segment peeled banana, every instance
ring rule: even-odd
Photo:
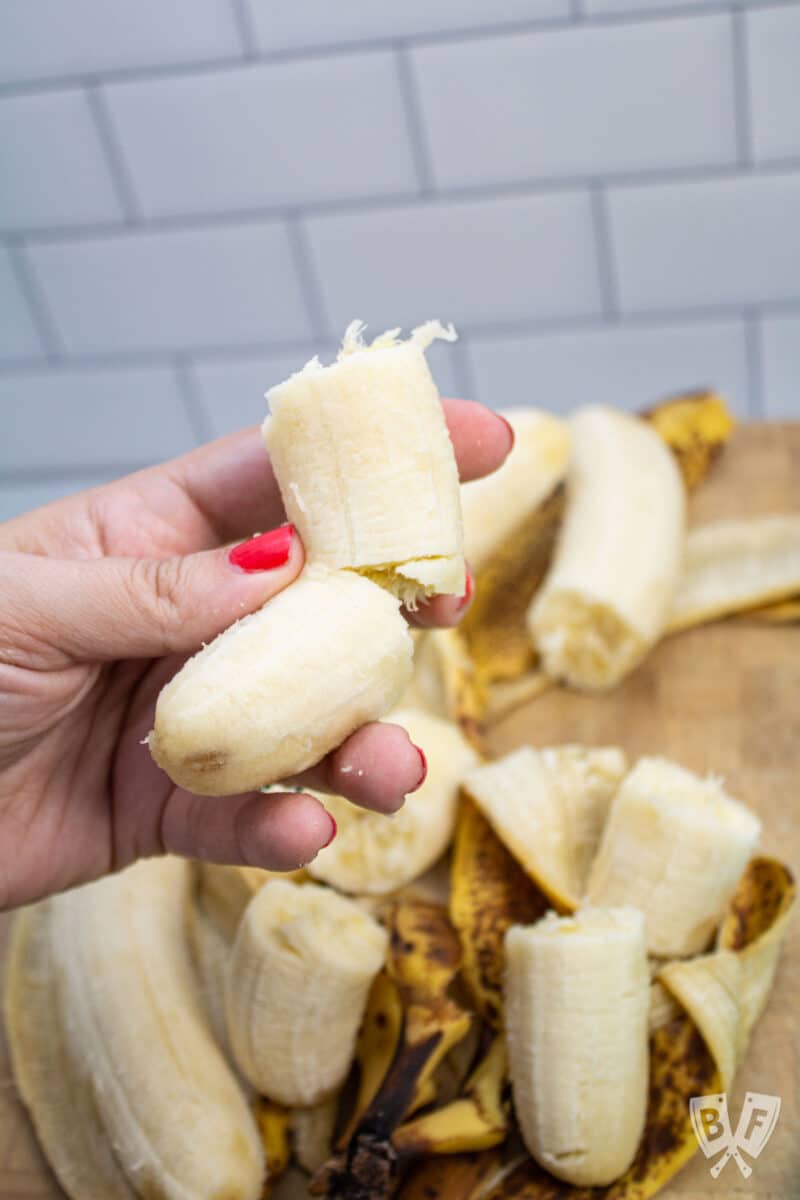
[[[456,339],[454,331],[431,321],[415,330],[407,342],[397,340],[398,330],[389,331],[365,347],[361,337],[363,325],[356,321],[348,328],[337,363],[324,368],[316,359],[267,394],[271,415],[264,425],[264,437],[289,518],[298,529],[309,560],[334,568],[354,570],[389,588],[399,599],[413,607],[421,598],[436,593],[463,594],[465,581],[458,473],[438,394],[423,353],[434,338]]]
[[[668,629],[675,631],[736,612],[768,605],[796,595],[800,590],[800,514],[787,514],[719,521],[695,527],[688,532],[683,572],[672,606]]]
[[[387,932],[351,901],[319,885],[276,880],[258,892],[245,910],[230,957],[226,982],[226,1011],[229,1036],[237,1065],[248,1080],[268,1098],[290,1106],[311,1106],[340,1087],[349,1069],[370,986],[383,963],[387,945]]]
[[[633,908],[585,908],[567,919],[550,914],[532,927],[513,926],[506,935],[506,1012],[508,1045],[515,1107],[525,1143],[533,1158],[558,1178],[582,1187],[608,1185],[628,1168],[636,1152],[644,1128],[648,1090],[648,1026],[649,984],[642,914]]]
[[[544,410],[523,407],[505,410],[501,413],[513,428],[514,444],[504,463],[494,472],[485,478],[462,485],[461,490],[465,554],[475,575],[479,576],[503,541],[517,533],[520,527],[565,476],[569,457],[569,425]]]
[[[655,432],[640,419],[609,408],[593,407],[580,410],[571,421],[572,444],[567,483],[567,507],[552,566],[530,609],[528,626],[547,673],[578,688],[603,689],[614,685],[636,666],[666,626],[679,578],[683,551],[685,497],[681,478],[672,455]]]
[[[23,914],[15,936],[6,994],[6,1011],[15,1075],[46,1152],[66,1190],[77,1200],[137,1195],[159,1196],[167,1200],[214,1200],[222,1194],[234,1200],[257,1200],[261,1193],[265,1163],[258,1133],[244,1096],[212,1036],[196,986],[184,936],[184,911],[188,864],[167,858],[143,861],[121,873],[45,901]]]
[[[474,768],[465,775],[462,786],[495,830],[496,834],[559,910],[568,912],[577,906],[588,865],[597,845],[610,802],[628,767],[623,753],[615,747],[595,748],[567,745],[538,751],[527,745],[500,759]]]
[[[200,794],[226,794],[250,790],[296,774],[318,761],[360,725],[384,716],[398,701],[410,679],[412,647],[397,601],[413,609],[421,599],[435,593],[463,594],[466,580],[457,465],[437,392],[423,352],[435,336],[453,340],[455,333],[432,321],[414,331],[408,342],[398,342],[396,329],[364,346],[359,321],[348,328],[337,363],[323,368],[316,359],[268,394],[271,412],[263,431],[286,511],[302,536],[307,564],[299,580],[257,612],[242,619],[189,660],[158,697],[154,729],[147,739],[154,759],[178,785]]]
[[[310,875],[343,891],[357,894],[382,895],[397,890],[422,874],[443,854],[452,837],[456,817],[459,780],[477,760],[477,755],[454,724],[421,711],[399,710],[391,713],[389,719],[407,730],[412,742],[425,748],[428,770],[422,786],[408,796],[402,809],[390,819],[383,814],[362,810],[341,797],[324,796],[325,807],[337,822],[338,832],[333,842],[319,853],[308,869]]]
[[[713,777],[703,779],[666,759],[641,758],[622,784],[612,804],[600,845],[590,871],[585,900],[596,905],[634,905],[645,914],[648,952],[660,958],[693,955],[705,949],[760,837],[760,822],[750,810],[727,795],[720,781]]]
[[[322,758],[360,725],[385,715],[398,700],[411,676],[412,648],[409,630],[394,597],[352,571],[331,571],[320,565],[308,565],[291,587],[278,594],[260,610],[240,620],[188,661],[160,693],[149,745],[154,758],[177,784],[199,794],[241,793],[296,774]]]

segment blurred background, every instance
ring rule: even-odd
[[[3,0],[0,4],[0,518],[194,446],[264,415],[263,391],[316,353],[330,355],[347,321],[359,315],[374,332],[436,316],[457,324],[462,340],[431,352],[440,390],[497,406],[528,403],[563,411],[592,400],[639,408],[672,391],[713,383],[744,419],[800,417],[800,5],[656,0],[152,0]]]

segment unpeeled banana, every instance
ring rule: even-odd
[[[587,908],[563,919],[551,913],[531,927],[514,926],[506,933],[506,1022],[515,1109],[526,1145],[536,1161],[559,1179],[584,1187],[608,1185],[628,1168],[637,1150],[645,1122],[648,1087],[648,1026],[649,984],[642,914],[633,908]]]
[[[357,321],[349,327],[337,363],[323,368],[316,359],[269,393],[271,412],[263,431],[286,510],[303,539],[307,565],[297,581],[258,611],[237,622],[192,658],[160,693],[149,744],[153,757],[177,784],[199,794],[226,794],[250,790],[294,775],[315,763],[363,723],[382,717],[397,703],[411,676],[411,643],[398,603],[412,607],[433,593],[463,593],[466,580],[457,465],[438,396],[423,353],[433,337],[455,338],[436,321],[422,326],[403,344],[392,330],[366,347]]]
[[[383,965],[387,944],[387,931],[350,900],[316,884],[299,884],[275,880],[258,892],[245,910],[229,960],[226,982],[226,1011],[229,1036],[236,1063],[249,1082],[269,1098],[290,1106],[312,1106],[340,1087],[348,1071],[372,980]]]
[[[460,778],[477,760],[477,756],[455,724],[423,712],[406,709],[392,712],[388,719],[405,728],[414,744],[425,747],[428,774],[420,788],[408,795],[401,810],[390,819],[383,814],[362,810],[341,797],[324,796],[325,807],[338,823],[337,837],[309,864],[308,872],[314,878],[332,885],[342,891],[357,894],[383,895],[398,889],[424,873],[444,852],[451,840],[455,823]]]
[[[173,1200],[213,1200],[223,1194],[233,1200],[258,1200],[264,1176],[263,1150],[246,1099],[212,1036],[197,989],[184,937],[184,911],[188,864],[169,858],[143,861],[121,873],[48,900],[23,913],[16,928],[6,992],[6,1013],[14,1069],[20,1093],[31,1111],[41,1142],[65,1189],[77,1200],[144,1195]]]
[[[761,827],[758,819],[747,807],[728,796],[718,778],[701,778],[664,758],[644,757],[629,773],[612,803],[600,845],[589,874],[585,900],[596,905],[634,905],[645,914],[648,952],[657,957],[679,957],[704,951],[726,907],[747,862],[757,846]]]
[[[547,674],[579,688],[604,689],[613,686],[635,667],[666,627],[680,573],[683,550],[685,511],[684,490],[675,460],[657,434],[640,419],[609,408],[593,407],[580,410],[571,421],[572,445],[567,481],[567,507],[552,566],[530,609],[529,628]]]

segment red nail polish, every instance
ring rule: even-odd
[[[505,417],[498,413],[494,413],[497,418],[507,429],[511,439],[511,444],[509,449],[509,453],[513,449],[515,441],[515,435],[514,430],[509,421]]]
[[[428,768],[426,756],[421,748],[415,745],[421,764],[421,774],[417,782],[412,791],[418,790],[424,782],[427,776]]]
[[[467,568],[466,576],[465,589],[464,593],[459,602],[458,611],[460,612],[467,608],[471,600],[474,590],[474,580],[471,571]]]
[[[337,823],[331,814],[327,813],[328,816],[331,823],[331,832],[326,842],[322,845],[321,849],[323,849],[330,845],[336,836],[338,829]]]
[[[229,553],[228,557],[231,564],[238,569],[248,573],[270,570],[284,565],[288,559],[295,530],[293,525],[287,524],[278,528],[256,536],[234,547]]]

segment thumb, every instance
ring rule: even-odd
[[[153,657],[194,651],[244,615],[253,612],[294,580],[304,565],[303,548],[293,526],[284,525],[238,546],[159,560],[114,557],[85,561],[63,560],[27,554],[0,554],[0,610],[5,641],[10,635],[12,648],[17,639],[28,662],[45,652],[49,666],[55,653],[72,660],[106,660]]]

